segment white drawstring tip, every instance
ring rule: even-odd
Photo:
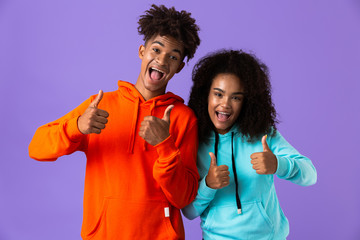
[[[169,207],[165,207],[164,209],[165,217],[170,217]]]
[[[242,213],[242,210],[241,209],[237,209],[237,213],[240,214]]]

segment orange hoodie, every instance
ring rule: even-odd
[[[131,83],[119,81],[119,87],[117,91],[105,93],[98,107],[109,112],[108,122],[105,129],[99,134],[84,135],[77,129],[77,120],[97,95],[92,96],[75,109],[61,118],[38,128],[29,146],[29,154],[31,158],[42,161],[54,161],[59,157],[79,150],[85,152],[87,160],[85,180],[83,221],[81,235],[83,239],[127,239],[131,240],[144,239],[184,239],[184,231],[181,215],[179,210],[191,202],[196,196],[199,176],[196,165],[196,156],[198,144],[197,135],[197,121],[193,112],[183,104],[183,100],[170,92],[146,101]],[[144,117],[150,115],[162,118],[166,108],[170,104],[174,105],[170,118],[170,136],[162,142],[155,146],[149,144],[138,135],[140,125]]]

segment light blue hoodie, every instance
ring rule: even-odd
[[[274,185],[274,175],[259,175],[252,167],[250,156],[252,153],[264,151],[260,140],[250,144],[245,137],[234,126],[229,132],[223,135],[219,134],[217,165],[228,165],[230,173],[230,183],[228,186],[218,190],[207,187],[205,180],[210,164],[210,160],[209,151],[214,153],[215,139],[215,135],[213,132],[208,143],[201,143],[199,147],[197,165],[201,179],[196,199],[189,205],[181,210],[186,218],[191,219],[201,216],[201,225],[204,240],[213,239],[213,240],[232,239],[240,240],[245,239],[258,240],[267,239],[278,239],[285,240],[289,232],[289,226],[288,221],[280,207]],[[288,180],[299,185],[308,186],[316,183],[317,179],[317,173],[310,159],[303,156],[284,139],[278,131],[274,136],[268,135],[267,142],[270,149],[277,157],[278,163],[276,174],[279,178]],[[241,203],[242,213],[238,215],[235,193],[235,186],[232,162],[232,133],[233,135],[233,151],[236,169],[239,195]]]

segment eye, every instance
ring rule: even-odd
[[[175,60],[179,59],[175,56],[170,56],[170,59]]]
[[[159,53],[161,51],[157,48],[153,48],[152,50],[157,53]]]
[[[232,99],[235,99],[233,100],[241,102],[243,99],[242,97],[238,96],[233,96]]]
[[[214,95],[217,97],[222,97],[222,93],[218,92],[214,92]]]

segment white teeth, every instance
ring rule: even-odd
[[[164,72],[156,68],[152,67],[151,69],[155,70],[163,74],[166,74]]]
[[[217,112],[220,114],[230,116],[230,113],[222,112]]]

